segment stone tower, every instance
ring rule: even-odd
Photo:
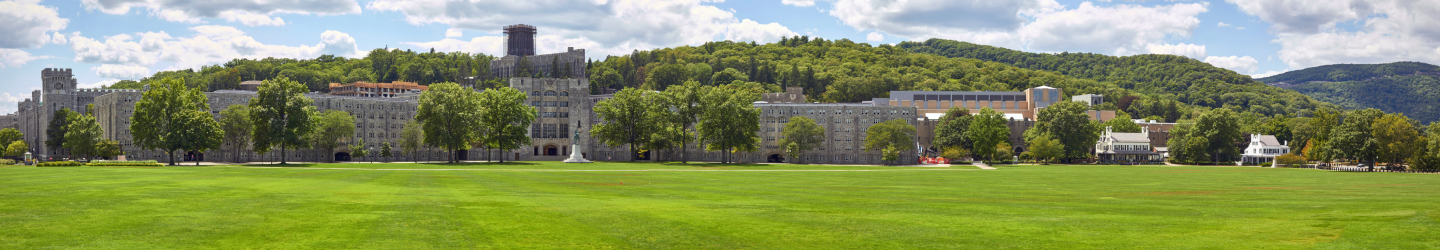
[[[506,56],[514,55],[517,56],[528,56],[535,55],[535,50],[534,39],[537,29],[533,26],[522,24],[517,24],[504,27],[504,32],[506,35],[505,45],[506,49]]]

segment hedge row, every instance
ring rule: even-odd
[[[58,161],[56,162],[45,162],[37,164],[38,167],[59,167],[78,166],[82,166],[85,164],[72,161]]]

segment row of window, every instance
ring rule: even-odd
[[[841,114],[854,114],[857,110],[827,110],[823,109],[815,110],[800,110],[796,109],[794,110],[790,110],[789,114],[793,114],[797,115],[802,114],[806,114],[813,115],[817,113],[823,115],[828,113]],[[886,112],[882,110],[874,110],[862,109],[859,114],[866,115],[876,115],[885,114]],[[888,114],[909,114],[909,110],[889,110]],[[773,114],[786,114],[785,110],[771,109],[773,110],[767,110],[766,113]]]
[[[532,101],[531,106],[540,107],[569,107],[570,102],[566,101]]]
[[[563,92],[549,91],[542,92],[538,91],[532,91],[530,95],[533,96],[568,96],[568,92],[562,91]]]
[[[1150,145],[1106,145],[1104,150],[1127,151],[1142,151],[1149,150]]]
[[[566,112],[540,112],[540,118],[568,118],[570,113]]]
[[[534,138],[569,138],[569,127],[565,124],[532,124],[531,136]]]

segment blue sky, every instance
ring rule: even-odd
[[[584,48],[592,59],[655,48],[691,45],[717,40],[773,42],[783,36],[800,35],[880,44],[934,38],[952,39],[1033,52],[1089,52],[1113,55],[1168,54],[1187,56],[1241,73],[1260,76],[1327,64],[1416,61],[1440,65],[1440,1],[1399,0],[1242,0],[1194,1],[948,0],[792,0],[738,1],[692,0],[670,1],[622,0],[280,0],[201,0],[189,1],[129,0],[33,1],[0,1],[0,113],[8,113],[40,83],[39,72],[45,68],[73,68],[82,87],[94,87],[125,79],[138,79],[160,71],[202,67],[240,58],[288,57],[309,59],[324,53],[358,58],[372,48],[386,47],[404,49],[500,53],[502,25],[524,23],[539,27],[539,53],[559,52],[566,47]]]

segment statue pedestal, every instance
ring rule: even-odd
[[[577,145],[572,145],[572,152],[569,158],[563,161],[565,163],[593,163],[585,159],[581,153]]]

